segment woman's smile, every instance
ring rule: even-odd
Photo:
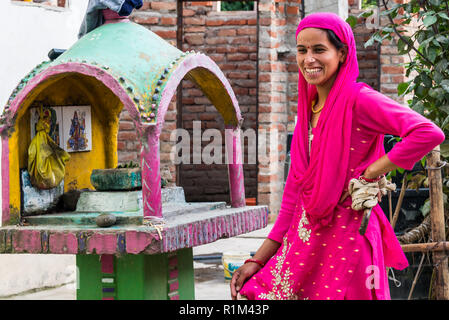
[[[297,62],[300,70],[308,83],[309,83],[318,87],[331,87],[336,77],[340,63],[344,61],[345,56],[343,51],[335,48],[329,40],[326,32],[320,29],[312,28],[307,28],[298,33],[297,44]]]

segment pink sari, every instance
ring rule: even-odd
[[[386,276],[382,243],[391,243],[389,264],[401,269],[409,265],[401,249],[392,229],[379,206],[374,208],[367,232],[367,236],[360,236],[358,230],[363,212],[350,209],[351,199],[347,198],[342,204],[337,204],[347,184],[347,176],[350,152],[353,109],[358,94],[363,85],[355,82],[358,75],[358,67],[354,37],[350,26],[335,14],[329,13],[317,13],[308,16],[299,23],[296,35],[303,29],[309,27],[333,30],[340,40],[348,46],[348,54],[346,60],[342,65],[327,99],[314,133],[310,157],[308,135],[311,102],[316,97],[316,88],[308,84],[300,72],[298,86],[298,120],[294,133],[291,151],[292,162],[287,183],[294,184],[295,196],[295,207],[289,229],[282,238],[282,244],[278,251],[261,270],[246,282],[239,293],[249,299],[329,299],[389,299],[388,280]],[[379,146],[378,150],[383,150],[383,141],[380,137],[376,142]],[[373,266],[372,279],[367,272],[369,266]]]

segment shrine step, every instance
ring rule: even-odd
[[[86,191],[81,193],[75,211],[80,212],[93,212],[130,211],[137,211],[143,209],[142,200],[142,190],[136,191]],[[184,192],[182,187],[170,187],[168,188],[162,188],[161,191],[162,204],[167,203],[185,203],[185,199]]]
[[[95,220],[97,216],[105,212],[96,211],[98,212],[78,212],[58,213],[24,217],[26,225],[34,226],[51,225],[68,226],[73,225],[91,228],[98,228]],[[164,218],[176,216],[181,216],[190,213],[206,212],[216,210],[221,210],[226,208],[226,202],[212,202],[190,203],[179,203],[171,202],[163,204],[162,209]],[[116,217],[116,222],[114,226],[108,227],[110,228],[127,226],[128,225],[142,225],[143,217],[143,210],[130,212],[112,211],[108,212]]]

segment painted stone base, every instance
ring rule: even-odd
[[[84,300],[191,300],[195,299],[194,288],[193,254],[191,248],[169,253],[150,255],[132,255],[128,254],[119,256],[109,255],[77,255],[76,260],[78,272],[77,285],[77,300]]]
[[[22,191],[23,211],[22,213],[24,216],[40,214],[57,206],[60,199],[64,192],[64,180],[56,187],[52,189],[46,190],[36,188],[32,185],[30,180],[30,176],[27,170],[21,170],[21,187]]]

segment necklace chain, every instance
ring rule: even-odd
[[[317,109],[319,110],[314,110],[314,106],[317,104],[313,104],[315,105],[312,105],[311,109],[314,114],[318,113],[323,109],[324,105],[324,104],[319,108]]]

